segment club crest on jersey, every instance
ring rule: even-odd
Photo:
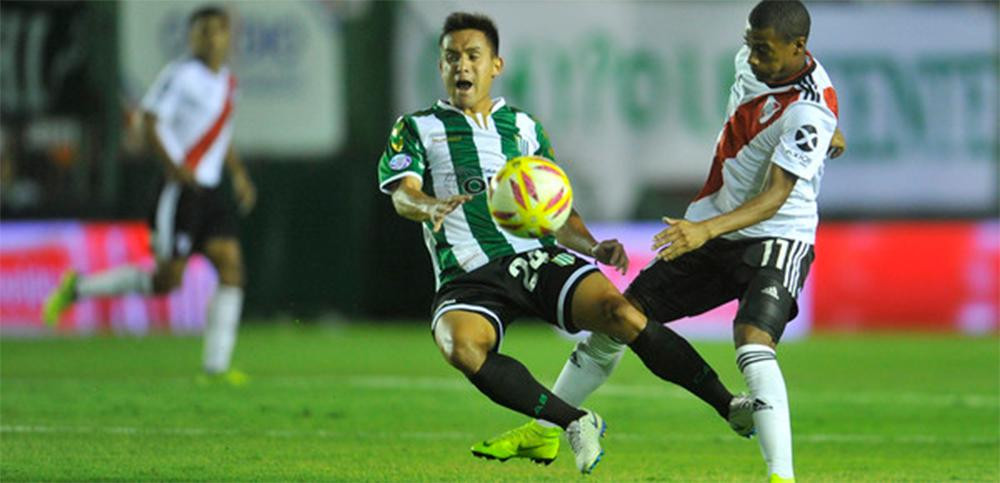
[[[406,154],[401,153],[396,155],[391,158],[388,164],[391,169],[395,171],[400,171],[405,169],[412,164],[412,157]]]
[[[769,96],[765,102],[761,109],[761,115],[759,119],[759,123],[763,124],[773,117],[780,109],[781,105],[773,96]]]
[[[817,133],[817,129],[813,126],[807,124],[799,127],[795,134],[795,138],[796,146],[801,150],[805,152],[811,152],[817,147],[819,138]]]

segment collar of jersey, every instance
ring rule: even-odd
[[[459,109],[450,104],[447,100],[442,99],[437,101],[437,107],[442,109],[449,110],[465,115],[465,113]],[[490,113],[491,114],[495,113],[506,105],[505,100],[502,96],[497,98],[493,99],[493,104]]]
[[[800,71],[785,79],[772,83],[766,83],[767,86],[771,88],[780,88],[798,83],[802,78],[811,74],[815,70],[817,63],[810,52],[806,50],[807,60],[807,65],[803,67]]]

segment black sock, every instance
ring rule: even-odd
[[[628,345],[652,372],[661,378],[679,385],[709,404],[724,418],[728,418],[729,404],[733,396],[720,381],[716,373],[685,339],[681,337],[672,330],[657,323],[650,321],[633,342]]]
[[[585,415],[583,411],[573,407],[560,399],[535,380],[526,367],[513,358],[491,351],[479,371],[468,378],[482,393],[498,404],[533,418],[540,418],[559,425],[564,429],[573,421]]]

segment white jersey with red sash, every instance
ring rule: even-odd
[[[216,187],[221,179],[225,156],[232,140],[233,125],[234,97],[237,83],[236,78],[225,65],[216,73],[198,59],[187,57],[170,63],[162,70],[157,79],[142,100],[142,109],[157,116],[156,131],[168,155],[176,165],[184,165],[193,171],[198,184],[205,187]]]
[[[827,151],[837,124],[838,109],[836,93],[824,68],[809,53],[805,69],[787,82],[767,84],[756,79],[748,64],[749,48],[744,46],[735,56],[736,74],[727,109],[727,120],[718,138],[709,177],[698,196],[688,207],[685,218],[692,221],[702,221],[733,210],[759,194],[767,184],[769,168],[773,162],[799,178],[790,196],[772,218],[723,236],[730,239],[757,238],[784,238],[814,244],[818,217],[817,199]]]

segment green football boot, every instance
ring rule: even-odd
[[[773,472],[770,476],[769,483],[792,483],[796,482],[794,478],[784,478]]]
[[[230,369],[220,373],[211,374],[207,373],[199,374],[196,378],[196,383],[203,386],[214,385],[227,385],[235,387],[240,387],[249,383],[250,379],[248,375],[239,369]]]
[[[63,275],[58,285],[49,295],[46,299],[43,306],[42,317],[45,324],[51,327],[57,327],[60,316],[76,301],[76,286],[78,278],[78,273],[74,270],[68,270]]]
[[[548,465],[556,458],[559,447],[561,428],[557,427],[544,427],[533,420],[521,426],[503,433],[491,439],[473,445],[471,451],[474,456],[487,459],[495,459],[503,462],[511,458],[527,458],[536,463]]]

